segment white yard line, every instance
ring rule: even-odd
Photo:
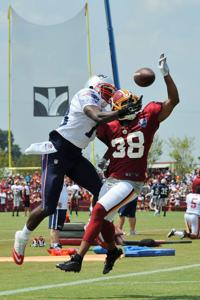
[[[175,267],[164,269],[160,269],[149,271],[145,271],[141,272],[124,274],[111,276],[92,278],[91,279],[79,280],[70,282],[66,282],[58,284],[46,285],[31,287],[24,288],[12,290],[8,290],[2,291],[0,292],[0,296],[10,295],[14,295],[16,294],[29,292],[47,289],[52,289],[64,287],[69,286],[75,286],[89,284],[98,282],[102,282],[110,280],[140,276],[144,276],[159,273],[171,272],[184,270],[194,268],[200,267],[200,264],[193,264],[191,265],[186,265]]]

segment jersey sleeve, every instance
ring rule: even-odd
[[[106,123],[102,123],[104,124],[99,125],[96,130],[96,135],[98,139],[102,141],[102,142],[108,146],[109,144],[109,140],[107,134],[108,131],[108,127]]]
[[[80,90],[79,97],[79,102],[82,109],[85,109],[83,108],[89,105],[93,105],[99,107],[100,107],[101,101],[101,99],[97,93],[91,89],[85,89],[81,91]]]
[[[157,102],[153,101],[149,103],[145,106],[144,110],[147,111],[154,119],[156,118],[157,120],[162,107],[162,102]]]

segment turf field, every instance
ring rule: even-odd
[[[22,266],[18,266],[10,262],[0,262],[0,299],[22,299],[26,300],[33,299],[110,299],[134,299],[141,300],[148,299],[153,300],[182,299],[195,300],[200,299],[200,239],[188,244],[163,245],[162,248],[172,248],[176,249],[176,256],[133,258],[123,258],[116,262],[114,269],[108,275],[102,275],[103,261],[84,261],[81,273],[65,273],[55,268],[55,262],[25,262]],[[159,216],[155,216],[150,212],[137,212],[137,228],[138,234],[133,238],[127,238],[125,239],[138,240],[145,238],[162,239],[167,239],[166,235],[170,229],[174,227],[181,230],[184,226],[183,221],[183,212],[169,212],[167,217]],[[16,229],[21,229],[26,219],[22,214],[18,217],[12,217],[10,213],[0,213],[0,257],[10,257],[13,243],[14,234]],[[43,248],[33,248],[27,245],[26,256],[48,256],[47,252],[49,237],[49,232],[47,228],[47,220],[45,220],[34,233],[34,236],[42,235],[46,238],[47,246]],[[71,218],[71,222],[86,222],[88,218],[88,212],[81,212],[77,218],[75,215]],[[125,231],[128,231],[128,222],[126,221]],[[94,254],[91,248],[89,255]],[[177,238],[172,238],[169,240],[180,240]]]

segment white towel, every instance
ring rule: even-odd
[[[57,152],[56,148],[54,146],[51,141],[45,141],[47,142],[34,143],[29,146],[25,151],[24,153],[27,155],[32,154],[39,154],[37,155],[45,154],[49,154]]]

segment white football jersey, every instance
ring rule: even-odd
[[[187,207],[186,213],[195,214],[200,216],[200,194],[193,193],[189,193],[186,197],[186,201]]]
[[[98,106],[102,112],[102,100],[99,94],[94,90],[88,88],[84,88],[74,95],[70,103],[69,112],[67,112],[59,128],[55,129],[66,139],[76,146],[82,149],[87,147],[90,141],[94,140],[96,133],[95,127],[97,123],[91,119],[85,114],[83,110],[85,106],[91,105]]]

